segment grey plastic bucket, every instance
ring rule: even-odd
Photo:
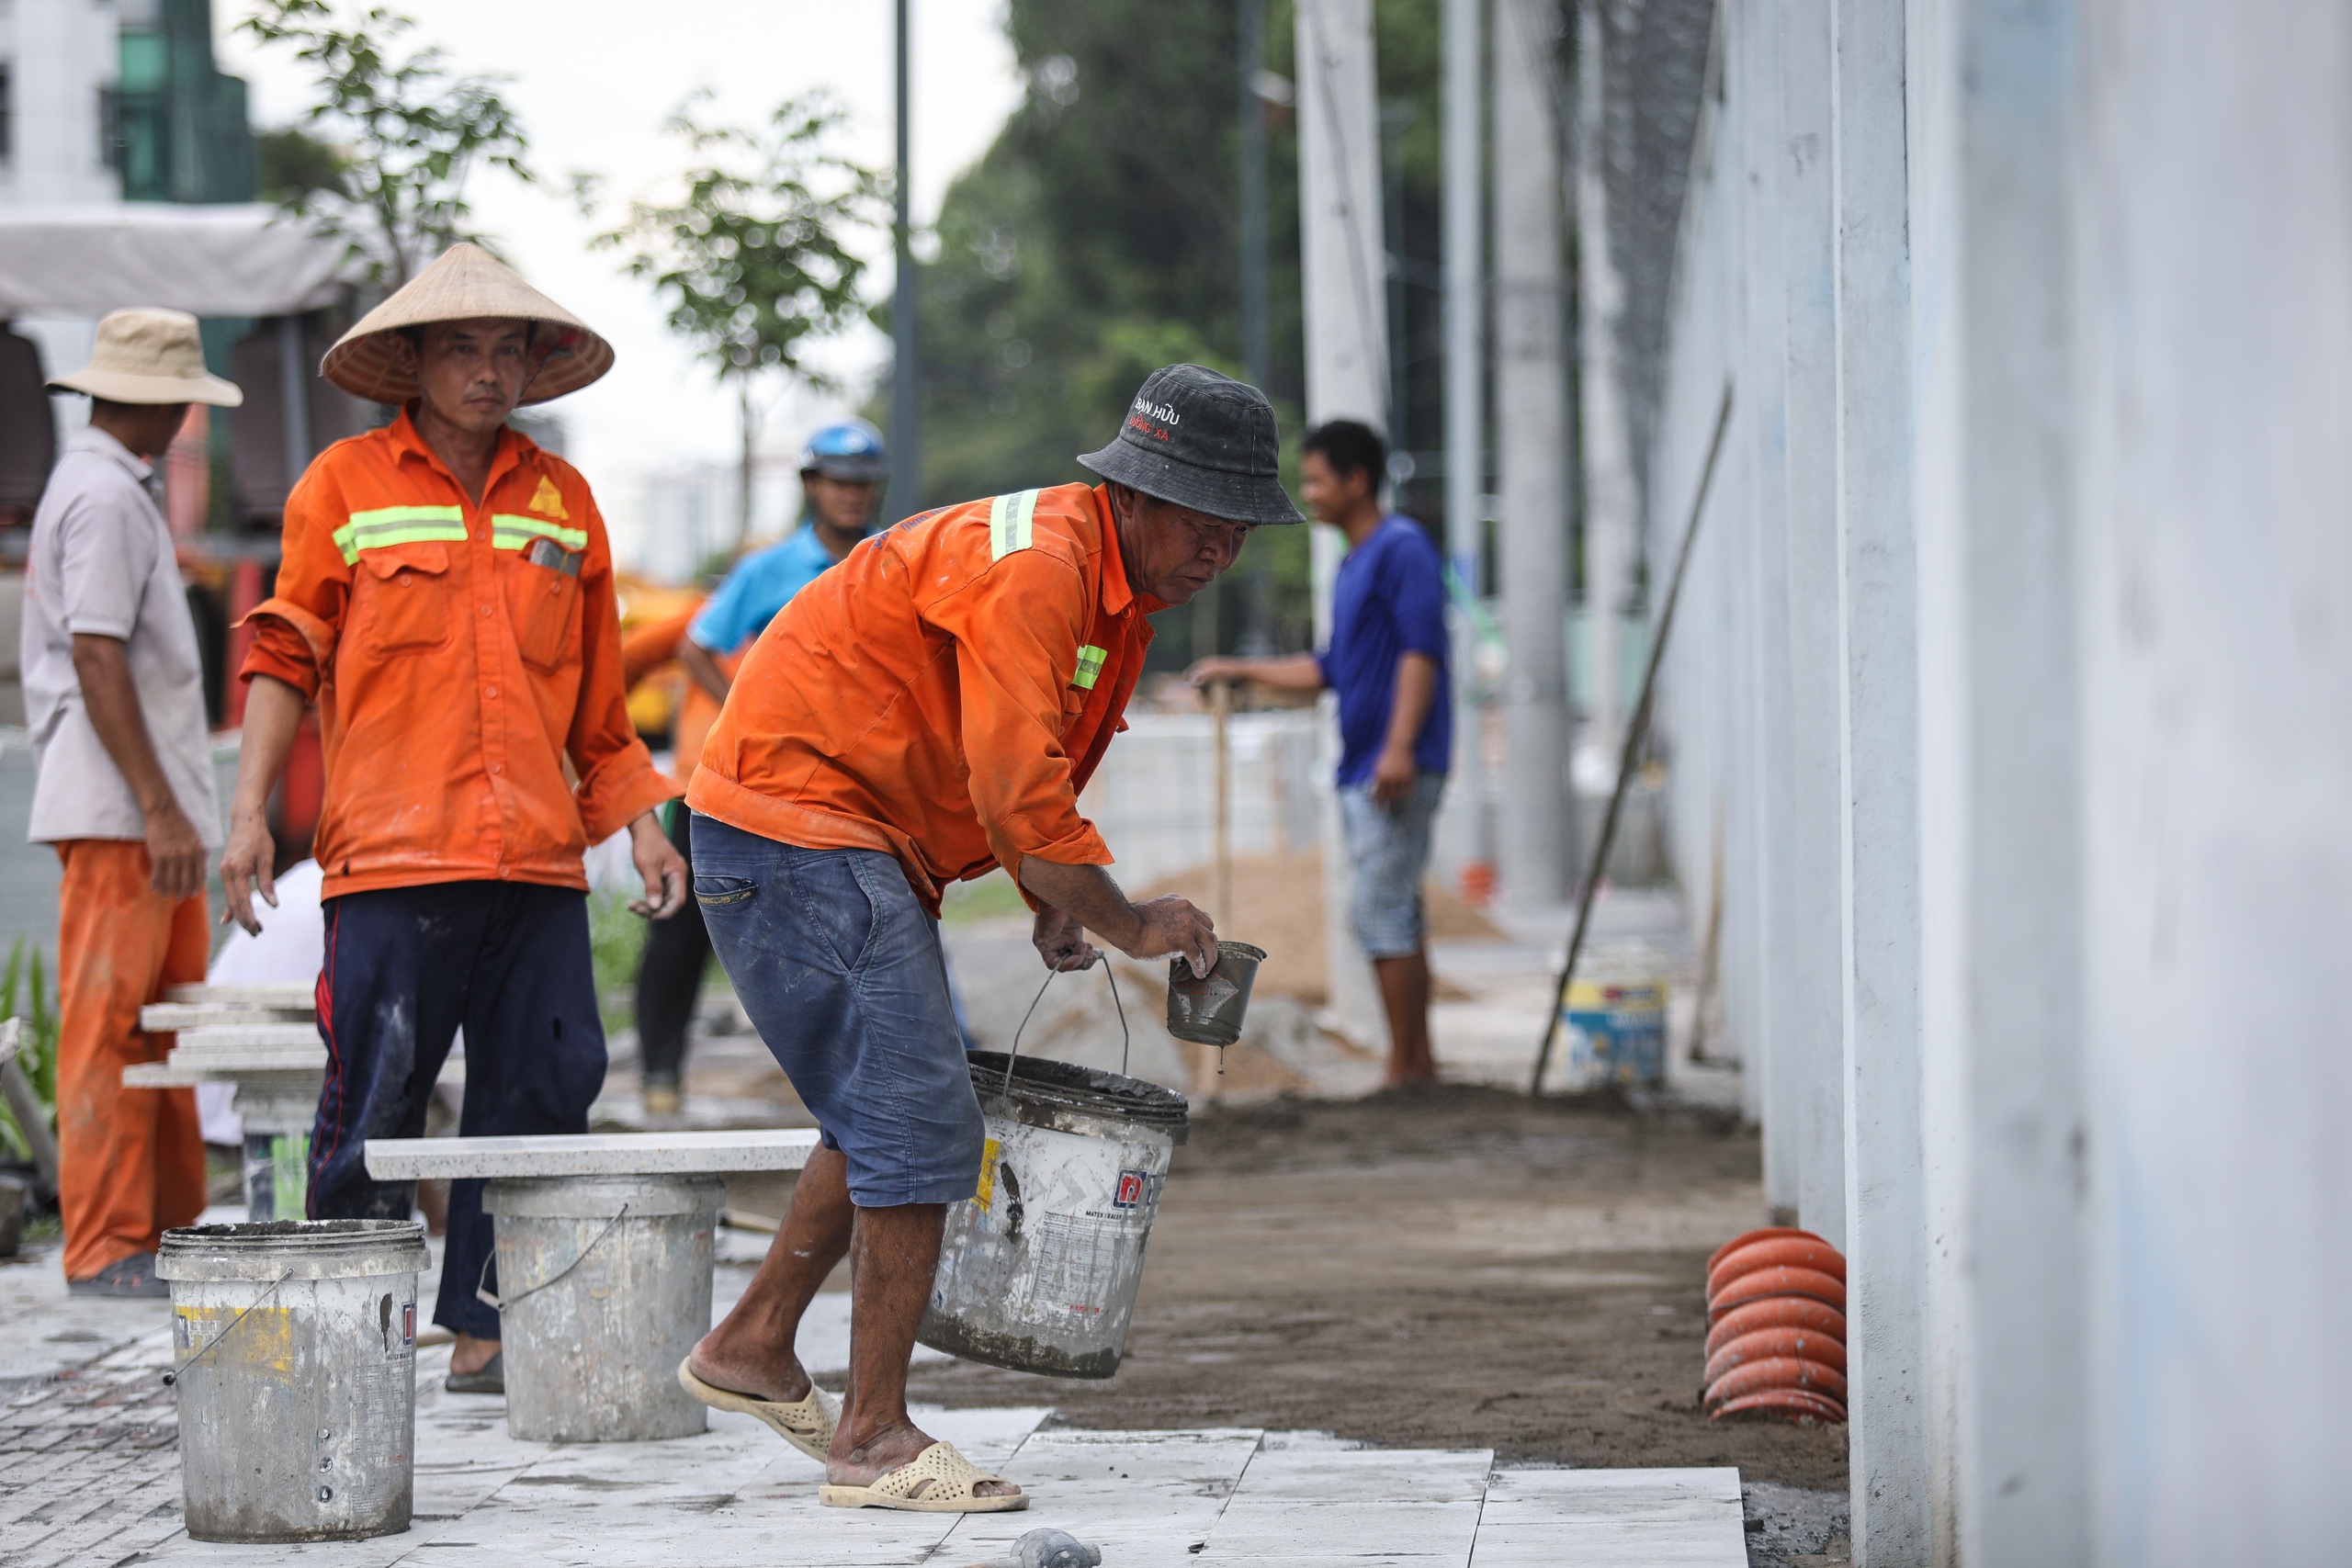
[[[1018,1058],[1006,1090],[1006,1055],[978,1051],[968,1058],[987,1126],[982,1170],[974,1198],[950,1206],[935,1285],[918,1336],[921,1343],[967,1359],[1046,1375],[1100,1379],[1114,1375],[1123,1354],[1148,1237],[1174,1148],[1187,1136],[1189,1106],[1181,1093],[1144,1080],[1053,1061]]]
[[[1176,1039],[1224,1047],[1238,1042],[1258,968],[1267,955],[1264,951],[1245,942],[1220,941],[1218,960],[1206,976],[1195,976],[1185,959],[1171,960],[1167,1005],[1167,1029]]]
[[[724,1204],[724,1183],[712,1176],[635,1175],[493,1179],[485,1188],[483,1208],[494,1220],[508,1429],[518,1439],[558,1442],[657,1440],[706,1431],[707,1409],[679,1387],[676,1369],[710,1326],[716,1219]]]
[[[171,1283],[186,1529],[198,1540],[243,1543],[362,1539],[408,1529],[412,1512],[417,1277],[430,1260],[415,1221],[289,1221],[171,1229],[164,1234],[156,1272]]]

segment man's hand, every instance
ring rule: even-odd
[[[643,881],[645,897],[628,903],[629,911],[649,919],[665,919],[673,916],[684,907],[688,879],[685,863],[661,827],[658,811],[647,811],[630,823],[632,862]]]
[[[1020,884],[1060,920],[1093,932],[1132,957],[1183,956],[1197,975],[1204,977],[1216,964],[1216,933],[1208,914],[1180,897],[1169,896],[1140,904],[1130,904],[1109,874],[1100,865],[1061,864],[1030,857],[1020,862]],[[1046,915],[1041,911],[1034,938],[1048,965],[1056,965],[1056,953],[1068,959],[1081,943],[1075,932],[1052,931],[1050,947]],[[1078,968],[1087,964],[1064,962],[1057,967]]]
[[[251,902],[255,892],[272,909],[277,907],[273,876],[275,847],[264,816],[259,810],[234,810],[220,868],[226,904],[221,923],[232,919],[249,934],[259,934],[262,927]]]
[[[1312,654],[1300,654],[1270,658],[1211,657],[1199,660],[1186,671],[1186,679],[1198,688],[1216,682],[1251,682],[1279,689],[1305,692],[1319,691],[1324,685],[1321,669]]]
[[[175,901],[196,894],[204,886],[207,851],[194,825],[174,799],[167,798],[144,812],[146,843],[152,864],[152,886],[158,894]]]
[[[1414,789],[1418,774],[1415,756],[1411,748],[1391,745],[1384,748],[1377,759],[1370,779],[1369,793],[1374,802],[1385,808],[1394,807],[1407,799]]]
[[[1092,967],[1101,956],[1099,951],[1084,940],[1084,924],[1078,919],[1048,905],[1038,908],[1033,925],[1033,942],[1048,968],[1059,972],[1081,971]]]

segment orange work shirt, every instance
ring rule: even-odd
[[[918,516],[867,539],[790,601],[747,655],[686,795],[692,807],[746,831],[805,848],[866,848],[894,853],[923,902],[936,913],[941,886],[1036,855],[1058,864],[1109,864],[1113,856],[1076,803],[1121,721],[1152,636],[1146,615],[1166,606],[1130,590],[1107,497],[1101,488],[1068,485],[967,503]]]
[[[326,785],[315,847],[327,898],[370,889],[469,880],[510,880],[584,889],[583,850],[678,792],[658,773],[626,715],[619,630],[607,536],[586,482],[572,468],[511,429],[503,432],[478,505],[403,414],[390,426],[337,443],[314,460],[287,501],[277,592],[251,614],[256,635],[242,671],[280,679],[320,704]]]

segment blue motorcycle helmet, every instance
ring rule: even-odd
[[[888,475],[888,456],[883,437],[874,425],[857,418],[824,426],[811,434],[802,453],[798,470],[803,479],[814,474],[847,483],[881,483]]]

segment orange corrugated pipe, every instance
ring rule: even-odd
[[[1713,1420],[1736,1415],[1770,1415],[1792,1421],[1839,1423],[1846,1421],[1845,1261],[1841,1254],[1817,1235],[1792,1227],[1769,1227],[1737,1236],[1710,1256],[1706,1295],[1710,1330],[1706,1342],[1702,1402]]]

